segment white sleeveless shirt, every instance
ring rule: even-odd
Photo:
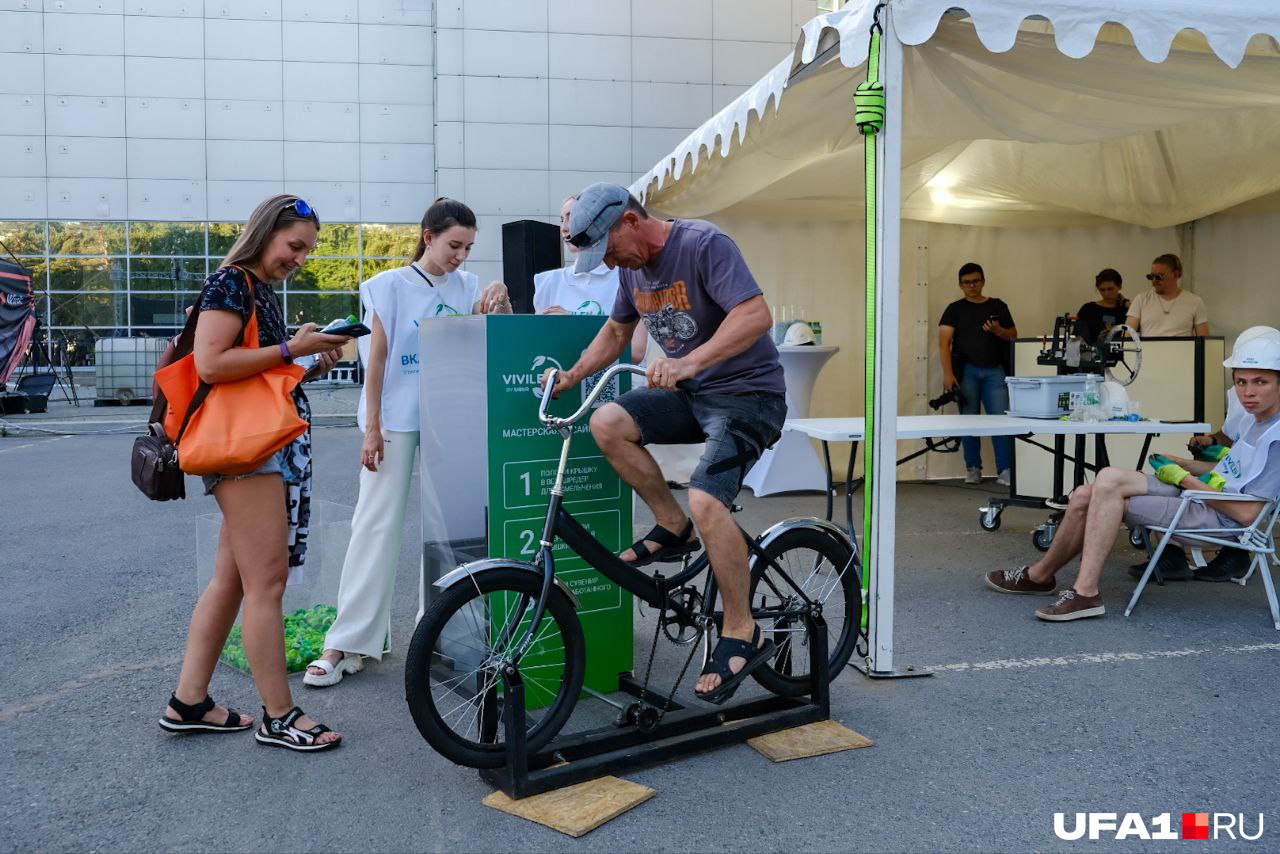
[[[419,404],[420,400],[419,321],[424,318],[470,314],[480,295],[481,289],[478,276],[459,270],[443,276],[430,275],[415,264],[378,273],[360,285],[363,322],[372,329],[375,312],[389,339],[381,400],[382,427],[388,431],[411,432],[420,430]],[[357,418],[361,431],[367,428],[367,395],[361,390]],[[368,367],[371,335],[358,339],[357,345],[362,362]]]

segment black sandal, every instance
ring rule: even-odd
[[[690,518],[680,533],[676,534],[657,524],[643,537],[631,546],[637,558],[627,564],[635,568],[643,567],[655,562],[674,562],[701,549],[701,541],[696,537],[689,539],[694,529],[694,522]],[[651,551],[645,544],[646,540],[658,543],[659,547],[656,551]]]
[[[774,653],[775,645],[771,639],[759,644],[761,632],[757,625],[750,642],[722,636],[717,643],[708,662],[701,672],[702,675],[716,674],[720,676],[722,682],[714,689],[705,693],[694,691],[695,695],[701,700],[719,705],[730,698],[745,678],[757,667],[765,662]],[[733,657],[741,657],[746,660],[741,670],[734,674],[729,664]]]
[[[271,718],[263,707],[263,724],[255,733],[256,741],[265,746],[276,746],[302,752],[314,752],[338,747],[341,743],[341,738],[326,742],[318,742],[319,737],[325,733],[333,731],[328,727],[320,724],[308,729],[301,729],[294,724],[305,713],[296,706],[279,718]]]
[[[203,717],[216,706],[215,702],[208,696],[200,703],[189,705],[177,700],[176,695],[172,695],[167,706],[179,715],[179,720],[174,720],[164,716],[159,721],[160,727],[168,732],[177,733],[238,732],[248,730],[252,725],[252,720],[228,708],[228,718],[221,724],[204,721]]]

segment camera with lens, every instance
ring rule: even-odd
[[[966,402],[965,398],[958,386],[945,391],[940,397],[928,401],[929,407],[933,410],[937,410],[946,405],[954,402],[962,409]]]

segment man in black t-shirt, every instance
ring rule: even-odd
[[[1005,414],[1009,401],[1005,378],[1011,343],[1017,336],[1017,330],[1008,307],[1002,300],[983,296],[985,276],[981,265],[971,262],[960,267],[958,279],[964,297],[946,306],[939,325],[939,344],[945,391],[959,387],[964,399],[962,414],[979,414],[980,406],[989,414]],[[965,483],[980,483],[982,468],[980,443],[978,437],[964,437],[962,443],[966,469]],[[1006,436],[991,438],[995,453],[998,484],[1008,485],[1012,460],[1012,438]]]

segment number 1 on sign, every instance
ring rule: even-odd
[[[531,497],[531,480],[530,473],[526,471],[519,476],[519,479],[524,483],[524,493],[525,497]]]

